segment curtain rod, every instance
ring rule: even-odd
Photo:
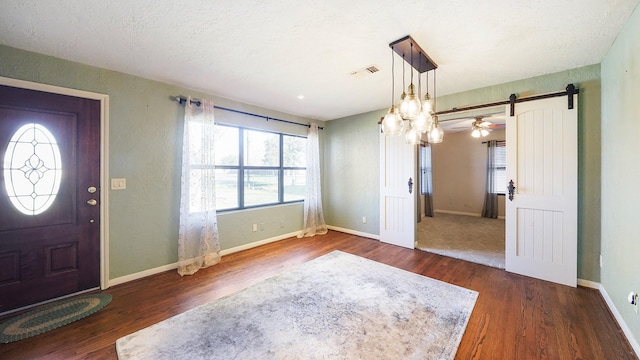
[[[243,111],[233,109],[224,107],[216,106],[214,104],[214,108],[217,109],[231,112],[246,115],[262,118],[269,122],[271,120],[285,123],[307,127],[310,127],[310,124],[305,124],[271,117]],[[175,96],[170,99],[176,101],[181,104],[186,103],[187,99],[185,96]],[[191,104],[195,104],[199,107],[201,103],[199,99],[191,99]],[[318,129],[322,130],[325,128],[318,126]]]
[[[504,105],[511,105],[510,115],[514,117],[514,107],[515,103],[549,98],[563,96],[568,96],[568,108],[573,109],[573,99],[572,95],[580,93],[578,88],[577,90],[573,84],[568,84],[565,91],[563,91],[545,94],[532,96],[524,98],[517,98],[517,94],[511,94],[508,100],[496,102],[463,107],[461,108],[453,108],[449,110],[439,111],[434,114],[437,115],[441,115],[459,112]]]
[[[506,140],[496,140],[497,143],[506,143]],[[482,141],[482,144],[486,144],[490,142],[488,141]]]

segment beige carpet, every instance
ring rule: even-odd
[[[120,360],[239,359],[301,359],[318,360],[341,359],[384,359],[453,360],[478,296],[477,292],[436,280],[343,252],[335,251],[304,264],[296,269],[265,280],[237,293],[196,308],[117,340],[116,349]]]
[[[505,219],[491,219],[471,216],[436,213],[434,218],[424,216],[418,225],[417,244],[418,249],[489,266],[504,269],[505,265]]]

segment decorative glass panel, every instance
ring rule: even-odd
[[[26,215],[38,215],[47,210],[53,203],[59,190],[62,172],[62,166],[59,148],[54,136],[43,125],[32,123],[23,126],[14,133],[6,149],[3,166],[6,191],[11,202],[17,210]]]

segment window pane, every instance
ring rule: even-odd
[[[494,192],[500,194],[506,194],[506,184],[507,183],[506,176],[506,146],[495,146],[494,149],[494,162],[493,166],[494,170]]]
[[[217,210],[238,208],[238,170],[234,169],[216,169],[215,173],[216,175],[216,208]]]
[[[244,130],[244,162],[245,166],[279,166],[280,141],[279,143],[280,134],[278,134],[252,130]]]
[[[284,135],[283,138],[283,157],[284,167],[306,167],[306,153],[307,139],[300,137],[288,136]]]
[[[252,206],[264,204],[277,203],[278,201],[278,170],[245,169],[244,190],[244,200],[245,206]]]
[[[284,170],[284,201],[291,201],[304,200],[306,183],[306,170]]]
[[[504,169],[496,169],[494,173],[494,193],[501,194],[505,194],[506,192],[507,183],[506,176],[506,170]]]
[[[429,185],[431,182],[431,150],[430,146],[420,147],[421,180],[420,187],[420,194],[430,194],[431,190]]]
[[[215,159],[216,165],[222,165],[235,166],[239,165],[239,128],[235,127],[223,126],[216,125],[215,130]]]

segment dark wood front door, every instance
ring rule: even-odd
[[[100,283],[100,105],[100,101],[5,86],[0,86],[0,313],[80,291],[98,287]]]

